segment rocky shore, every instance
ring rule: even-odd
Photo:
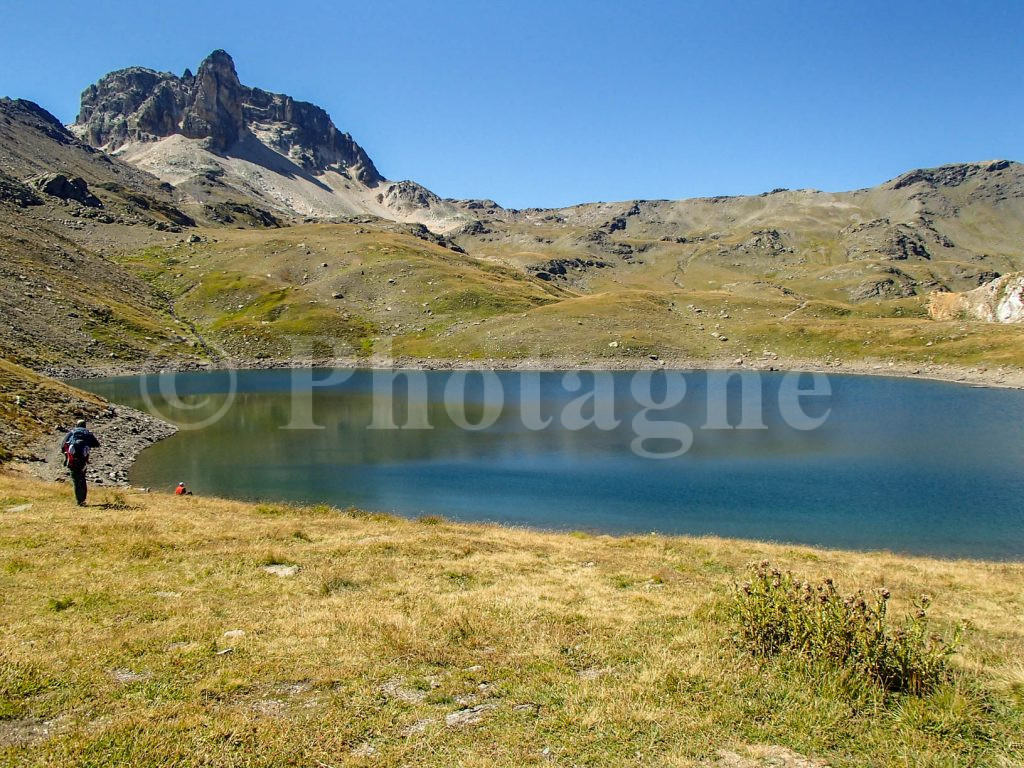
[[[699,370],[798,371],[926,379],[971,385],[1024,390],[1024,369],[1005,366],[962,366],[940,363],[912,363],[866,359],[857,361],[823,360],[762,356],[746,358],[690,359],[652,356],[639,358],[603,358],[545,357],[457,359],[370,356],[329,359],[233,359],[207,363],[188,361],[170,366],[166,362],[141,365],[114,363],[93,367],[64,367],[43,369],[45,375],[64,380],[149,374],[172,368],[177,372],[224,370],[263,370],[307,367],[420,369],[427,370],[483,370],[538,371],[604,370],[615,371],[652,370]]]
[[[87,472],[88,481],[95,486],[127,486],[130,467],[142,450],[178,431],[175,426],[142,412],[122,406],[111,406],[89,421],[88,425],[100,441],[101,447],[94,451]],[[60,450],[60,444],[66,429],[65,425],[55,425],[52,435],[35,443],[25,466],[34,474],[45,480],[63,482],[69,479]]]

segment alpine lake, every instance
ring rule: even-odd
[[[613,534],[661,533],[734,537],[857,550],[886,550],[953,558],[1024,560],[1024,392],[874,376],[804,374],[704,372],[480,372],[305,369],[221,371],[78,380],[72,383],[117,403],[150,412],[184,427],[175,435],[144,450],[131,471],[131,484],[169,491],[181,480],[195,493],[269,502],[320,503],[400,514]]]

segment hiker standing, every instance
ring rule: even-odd
[[[88,430],[84,419],[78,419],[75,427],[65,437],[61,445],[61,450],[64,456],[64,464],[69,470],[73,481],[76,500],[80,507],[85,505],[87,493],[86,470],[91,449],[99,447],[99,442],[92,432]]]

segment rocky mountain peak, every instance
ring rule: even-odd
[[[80,112],[72,129],[86,143],[112,151],[131,143],[151,142],[176,134],[204,141],[211,151],[227,155],[241,142],[255,138],[311,174],[335,171],[370,187],[383,180],[367,154],[350,136],[338,130],[328,114],[316,105],[241,84],[230,54],[217,49],[202,62],[195,75],[187,68],[181,77],[137,66],[112,72],[83,92]]]
[[[216,50],[202,62],[189,90],[191,98],[180,125],[180,133],[189,138],[208,139],[211,148],[222,152],[227,150],[243,138],[246,128],[243,110],[243,87],[239,80],[232,58],[224,50]],[[181,85],[185,86],[185,80],[180,80]]]

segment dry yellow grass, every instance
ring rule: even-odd
[[[234,765],[373,766],[608,765],[795,765],[794,752],[835,765],[1015,765],[1021,759],[1024,694],[1024,567],[1018,564],[943,561],[712,539],[546,533],[430,519],[413,521],[326,508],[295,508],[93,489],[92,507],[77,509],[64,488],[7,471],[0,477],[0,763],[12,765]],[[814,579],[832,575],[843,588],[888,586],[899,614],[919,592],[932,594],[940,627],[966,618],[972,627],[957,663],[957,681],[925,699],[882,695],[780,660],[760,667],[733,648],[724,603],[747,563],[763,557]],[[293,576],[278,576],[264,569],[271,564],[299,566]]]

